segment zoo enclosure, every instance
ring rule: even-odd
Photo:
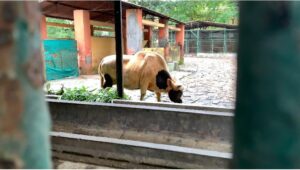
[[[41,1],[40,5],[43,16],[41,19],[41,24],[42,40],[56,39],[60,42],[66,41],[65,37],[48,37],[47,27],[61,27],[71,35],[66,33],[62,35],[68,35],[67,39],[70,39],[77,43],[78,55],[73,55],[74,63],[78,62],[77,69],[80,74],[93,74],[97,73],[98,65],[103,57],[108,55],[115,54],[115,50],[116,44],[115,37],[114,33],[117,32],[115,26],[115,10],[113,1],[89,1],[85,2],[77,1],[72,2],[68,1]],[[184,45],[184,23],[146,8],[122,1],[121,5],[122,11],[122,30],[123,34],[122,39],[123,43],[120,43],[123,49],[123,54],[132,54],[144,49],[157,51],[164,56],[167,61],[172,62],[183,57],[184,53],[183,47]],[[52,60],[47,60],[52,66],[63,65],[61,54],[58,50],[49,52],[46,48],[45,53],[49,54],[48,57]],[[169,49],[167,45],[168,34],[169,30],[176,30],[176,42],[182,45]],[[158,34],[159,48],[152,48],[151,43],[151,35],[154,28],[158,30]],[[55,58],[58,63],[51,63]],[[66,72],[70,72],[70,70],[65,70],[57,68]],[[49,74],[45,75],[49,81]],[[46,17],[53,20],[47,21]],[[64,77],[72,75],[63,75]],[[172,58],[168,55],[171,54]]]
[[[186,30],[185,33],[185,45],[184,49],[186,54],[208,53],[235,53],[236,51],[236,47],[237,43],[238,33],[236,29],[211,30],[203,30],[197,29],[195,30]]]
[[[184,50],[186,54],[210,53],[236,53],[236,47],[237,43],[238,35],[237,25],[219,23],[204,21],[193,21],[185,23],[185,31]],[[170,44],[175,44],[175,35],[174,31],[169,33],[170,40]]]

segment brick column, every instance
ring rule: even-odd
[[[164,49],[164,57],[166,60],[167,62],[169,59],[169,37],[168,20],[166,19],[160,19],[159,22],[166,25],[164,26],[166,27],[159,28],[159,37],[158,35],[159,43],[159,47],[163,47]]]
[[[40,30],[41,40],[47,39],[47,32],[46,17],[45,16],[41,16],[40,23]]]
[[[181,30],[176,32],[176,44],[179,45],[180,49],[180,61],[182,61],[183,63],[184,57],[183,59],[184,55],[184,39],[185,29],[185,25],[183,24],[179,24],[178,23],[177,28],[180,28]]]
[[[80,72],[80,74],[90,74],[92,71],[92,61],[91,42],[91,38],[90,19],[90,15],[88,11],[82,10],[74,10],[73,14],[74,16],[74,20],[75,38],[77,42],[77,47],[79,51],[78,54],[78,61]]]

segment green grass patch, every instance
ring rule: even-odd
[[[124,94],[123,98],[120,98],[117,93],[117,90],[114,88],[108,88],[104,89],[96,90],[89,91],[86,87],[83,87],[77,88],[76,87],[72,89],[66,89],[62,95],[61,98],[63,100],[79,101],[96,102],[110,103],[115,99],[121,99],[130,100],[130,97],[125,94]]]
[[[112,88],[88,90],[88,88],[84,86],[77,88],[78,87],[72,88],[65,88],[62,86],[58,91],[54,91],[50,89],[50,85],[47,84],[47,94],[50,94],[61,95],[60,99],[62,100],[79,101],[93,102],[110,103],[115,99],[121,99],[129,100],[131,99],[128,95],[124,94],[122,98],[119,97],[117,92],[116,88]]]

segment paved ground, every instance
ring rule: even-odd
[[[236,59],[235,55],[222,55],[202,54],[197,56],[199,57],[187,56],[185,59],[185,64],[180,67],[179,71],[172,71],[171,75],[181,82],[185,88],[183,98],[183,103],[190,104],[194,104],[206,106],[229,107],[234,108],[235,96],[236,65]],[[88,76],[81,76],[78,78],[50,81],[51,85],[51,88],[55,89],[60,87],[60,84],[64,84],[65,87],[78,87],[83,85],[88,87],[92,89],[100,87],[100,81],[98,75],[92,75]],[[139,90],[125,90],[125,93],[131,96],[132,100],[139,100],[140,92]],[[147,101],[155,102],[156,100],[155,94],[151,92],[147,92],[145,99]],[[170,101],[165,93],[162,97],[162,102],[170,102]]]

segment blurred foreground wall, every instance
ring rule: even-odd
[[[233,168],[272,168],[300,168],[300,93],[300,48],[299,44],[300,36],[300,1],[278,1],[274,2],[270,1],[242,1],[240,4],[240,22],[238,56],[237,92],[236,111],[234,119],[234,151]]]
[[[0,4],[0,92],[0,168],[51,168],[51,158],[49,134],[50,128],[50,122],[48,109],[43,95],[42,86],[44,82],[43,64],[41,56],[39,23],[40,19],[40,14],[38,8],[38,2],[10,2],[1,1]]]

